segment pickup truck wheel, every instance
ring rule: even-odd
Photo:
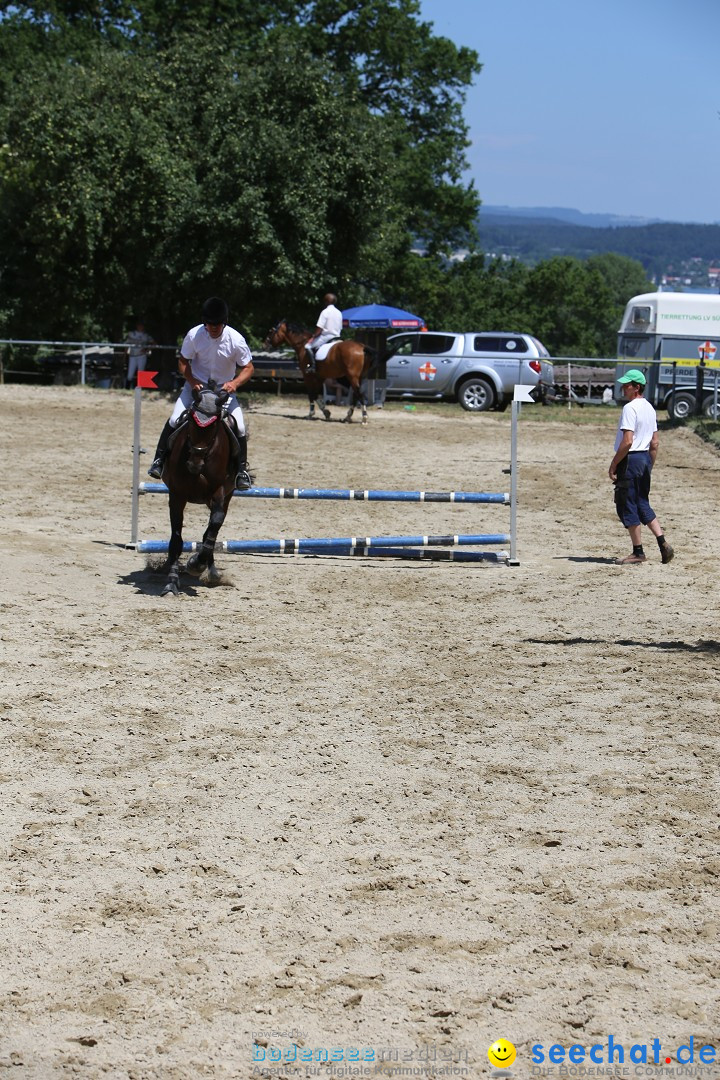
[[[480,377],[470,377],[460,384],[458,391],[458,400],[465,411],[474,411],[478,412],[489,411],[495,403],[495,391],[488,381]]]
[[[678,392],[668,401],[668,413],[671,418],[677,420],[684,420],[693,415],[695,408],[695,394],[687,392]]]

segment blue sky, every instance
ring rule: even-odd
[[[468,96],[465,114],[473,144],[468,151],[470,173],[484,203],[514,206],[555,206],[676,221],[720,222],[720,0],[420,0],[422,20],[434,23],[435,33],[476,49],[484,66]]]

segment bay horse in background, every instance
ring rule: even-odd
[[[163,479],[169,490],[169,508],[171,531],[168,556],[162,570],[169,575],[162,595],[179,595],[179,563],[183,545],[182,533],[185,508],[188,502],[208,505],[210,517],[199,551],[190,556],[186,569],[197,577],[207,570],[209,580],[215,585],[221,577],[214,564],[214,549],[218,533],[225,519],[235,486],[237,456],[232,436],[223,418],[223,408],[230,395],[211,382],[206,386],[193,389],[193,403],[187,412],[187,423],[180,424],[171,439],[163,471]]]
[[[321,398],[323,384],[326,379],[347,379],[352,390],[349,410],[342,422],[350,422],[358,402],[362,409],[362,423],[367,424],[367,402],[361,387],[362,381],[366,378],[375,361],[375,350],[354,340],[340,340],[331,344],[324,360],[315,360],[315,371],[308,371],[309,357],[304,345],[312,335],[312,331],[282,319],[269,331],[264,344],[265,348],[276,348],[284,344],[292,348],[296,355],[310,403],[309,418],[313,420],[316,400],[320,397],[319,405],[325,419],[329,420],[331,415]]]

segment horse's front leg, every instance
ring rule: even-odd
[[[171,528],[171,535],[167,560],[164,567],[168,574],[168,580],[162,592],[162,596],[170,594],[177,596],[179,592],[179,574],[180,568],[179,563],[183,545],[182,532],[186,500],[175,493],[171,493],[169,497],[169,508]]]
[[[214,551],[218,533],[224,522],[232,494],[232,490],[228,496],[222,488],[214,495],[211,505],[209,522],[203,537],[201,547],[188,563],[188,568],[199,575],[204,571],[207,570],[210,581],[216,583],[220,577],[214,563]]]
[[[315,374],[303,369],[303,377],[309,402],[309,408],[308,419],[311,420],[315,419],[315,405],[317,401],[325,420],[331,420],[331,414],[329,410],[325,405],[322,396],[324,381]]]
[[[331,413],[324,400],[324,380],[318,377],[317,387],[315,391],[315,398],[317,398],[319,406],[323,414],[324,419],[328,422],[331,418]]]

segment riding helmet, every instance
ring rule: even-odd
[[[210,297],[204,303],[202,307],[202,319],[203,323],[216,324],[227,324],[229,316],[228,305],[222,298],[216,297]]]

